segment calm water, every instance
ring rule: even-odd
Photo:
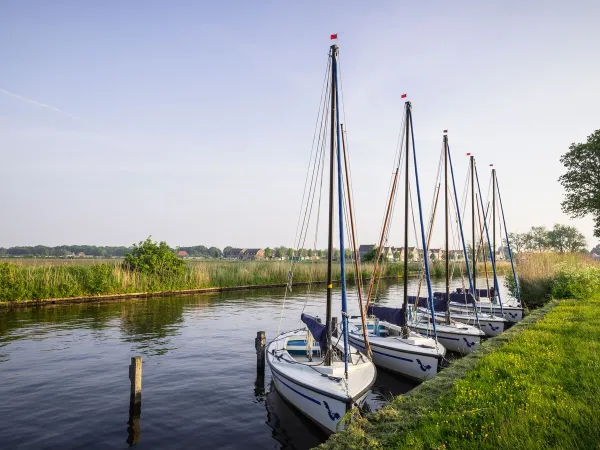
[[[327,438],[316,427],[286,403],[272,387],[268,366],[263,376],[257,372],[254,340],[257,331],[265,329],[268,341],[276,336],[284,293],[283,289],[260,290],[89,304],[39,307],[0,313],[0,448],[126,448],[133,437],[139,448],[311,448]],[[302,327],[299,314],[303,311],[325,317],[324,289],[313,285],[313,289],[297,288],[287,297],[281,331]],[[139,433],[131,434],[128,429],[129,401],[128,365],[131,356],[143,356],[143,391]],[[370,409],[379,408],[390,397],[410,390],[415,384],[379,369],[378,379],[368,398]],[[400,305],[402,285],[382,282],[378,290],[379,301],[393,305]],[[335,293],[334,314],[339,316],[339,292]],[[352,297],[348,303],[352,313],[358,311],[357,302]]]

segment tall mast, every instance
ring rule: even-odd
[[[333,232],[334,210],[334,172],[335,150],[336,128],[336,102],[337,98],[336,85],[335,81],[337,77],[337,52],[338,48],[335,44],[330,47],[331,66],[332,64],[331,77],[331,96],[330,105],[331,113],[330,122],[331,126],[330,135],[330,171],[329,190],[328,245],[327,276],[327,299],[326,316],[327,338],[327,350],[326,354],[325,365],[331,365],[333,360],[332,341],[332,269],[333,247]]]
[[[495,264],[496,261],[496,206],[495,204],[496,190],[495,169],[492,169],[492,227],[492,247],[493,245],[492,258]]]
[[[475,207],[475,165],[474,156],[470,156],[471,183],[472,201],[472,251],[473,273],[473,291],[472,293],[476,301],[478,299],[476,283],[477,262],[476,257],[476,233],[475,216],[476,212]]]
[[[342,176],[343,172],[341,159],[342,159],[340,144],[342,140],[340,133],[340,124],[339,115],[340,111],[339,104],[339,96],[337,96],[338,85],[337,75],[334,81],[336,96],[336,102],[335,106],[336,114],[336,145],[337,167],[338,191],[338,219],[339,231],[340,253],[340,266],[341,294],[342,332],[344,351],[344,371],[346,379],[348,378],[348,325],[347,302],[346,284],[345,261],[344,226],[343,189]]]
[[[445,133],[443,137],[444,145],[444,159],[445,169],[444,173],[445,201],[445,260],[446,294],[446,300],[449,304],[450,298],[449,262],[449,210],[448,187],[448,139]],[[446,324],[450,324],[450,310],[448,305],[445,314]]]
[[[404,269],[403,274],[404,292],[403,304],[405,319],[405,324],[403,328],[402,335],[403,338],[408,338],[410,334],[408,326],[408,253],[409,211],[409,142],[410,138],[409,131],[411,117],[410,116],[410,109],[411,105],[409,101],[405,102],[406,112],[406,129],[405,168],[405,219],[404,242]]]

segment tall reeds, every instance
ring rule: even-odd
[[[583,254],[543,252],[541,253],[527,253],[520,256],[517,263],[517,270],[521,299],[526,307],[533,308],[538,307],[544,304],[552,298],[562,299],[567,298],[585,298],[600,290],[600,264]],[[507,286],[512,295],[516,295],[513,277],[506,277]]]
[[[291,265],[286,261],[258,261],[252,262],[230,261],[201,261],[187,264],[183,274],[166,276],[146,275],[125,269],[120,264],[103,262],[91,265],[39,264],[19,264],[0,262],[0,301],[16,301],[23,300],[150,292],[211,288],[284,284],[288,282]],[[322,282],[326,280],[327,266],[322,262],[299,262],[294,265],[292,283]],[[381,267],[379,277],[401,277],[403,273],[403,265],[399,264],[386,264]],[[365,279],[371,276],[373,265],[363,264],[361,270],[361,277]],[[334,280],[340,281],[340,268],[335,264],[333,274]],[[352,270],[347,270],[347,281],[354,281],[355,275]],[[408,270],[418,272],[418,265],[411,265]]]

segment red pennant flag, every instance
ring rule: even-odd
[[[469,156],[472,154],[470,153],[465,154],[468,156]]]
[[[490,168],[491,167],[495,164],[489,164]]]
[[[443,133],[448,133],[448,130],[443,130]]]
[[[405,93],[401,95],[401,98],[406,98],[407,96],[407,94]]]
[[[333,40],[337,39],[338,37],[337,33],[335,34],[331,34],[330,39]]]

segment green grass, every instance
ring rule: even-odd
[[[349,430],[333,436],[321,449],[376,448],[424,449],[583,449],[600,448],[600,296],[587,300],[571,300],[555,301],[537,310],[505,333],[484,343],[477,352],[454,362],[434,379],[424,383],[407,395],[398,397],[383,409],[350,425]]]

